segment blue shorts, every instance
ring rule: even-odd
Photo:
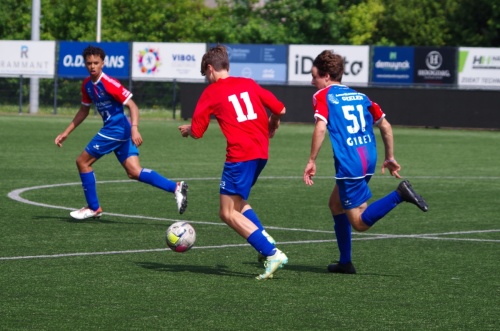
[[[336,180],[339,189],[339,193],[342,206],[345,209],[352,209],[358,207],[371,198],[372,194],[369,188],[368,184],[371,178],[371,175],[363,178],[357,179],[348,179]]]
[[[90,155],[98,159],[107,154],[114,152],[116,156],[120,163],[123,163],[128,157],[133,156],[138,156],[139,154],[138,148],[133,144],[132,139],[122,140],[117,140],[113,139],[105,138],[98,134],[96,134],[93,138],[88,144],[85,149]]]
[[[220,185],[220,195],[240,195],[244,200],[248,199],[252,186],[255,184],[260,174],[268,161],[264,159],[258,159],[242,162],[225,162]]]

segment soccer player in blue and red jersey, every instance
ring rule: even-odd
[[[365,95],[341,84],[344,68],[343,56],[326,49],[315,58],[312,68],[312,83],[318,90],[313,97],[314,116],[316,121],[309,160],[304,170],[303,179],[307,185],[313,185],[313,178],[316,173],[316,159],[327,131],[329,135],[334,153],[335,175],[336,183],[329,199],[329,206],[333,216],[335,232],[341,260],[328,266],[329,272],[352,274],[357,273],[351,261],[351,227],[358,231],[366,231],[399,204],[404,201],[415,204],[425,213],[428,209],[425,200],[415,192],[407,180],[401,181],[397,189],[386,196],[368,205],[367,201],[372,197],[368,184],[375,171],[377,159],[376,141],[372,125],[378,126],[385,149],[385,159],[382,165],[382,175],[386,167],[392,176],[400,178],[399,172],[401,168],[394,157],[394,145],[392,128],[380,107]]]
[[[178,128],[184,138],[190,136],[196,139],[202,138],[209,125],[211,115],[215,116],[223,133],[227,139],[226,159],[220,184],[220,218],[245,239],[264,257],[265,272],[257,277],[258,280],[271,278],[276,271],[288,262],[287,256],[275,247],[275,242],[266,232],[259,219],[247,201],[252,187],[256,182],[268,159],[269,138],[273,137],[280,124],[280,117],[285,114],[285,106],[271,92],[263,88],[251,79],[239,77],[230,77],[229,72],[229,59],[226,47],[219,45],[208,50],[202,58],[201,69],[202,75],[207,77],[210,84],[203,92],[198,101],[192,118],[191,125],[183,125]],[[267,115],[266,108],[270,110],[271,116]]]
[[[162,176],[153,170],[141,167],[138,157],[139,153],[138,148],[143,141],[138,129],[139,121],[139,110],[132,98],[132,93],[122,86],[120,82],[106,75],[103,71],[105,55],[104,50],[98,47],[89,46],[82,52],[86,67],[90,75],[83,81],[81,89],[82,97],[82,103],[79,110],[67,128],[55,138],[55,144],[60,147],[72,131],[86,119],[89,114],[91,104],[94,103],[103,120],[103,126],[78,157],[76,161],[82,184],[87,205],[81,209],[70,213],[73,218],[78,219],[96,218],[101,216],[102,210],[97,196],[95,175],[91,165],[106,154],[113,152],[126,171],[129,178],[143,182],[174,194],[179,213],[183,213],[187,206],[187,184],[183,182],[174,182]],[[124,105],[130,109],[130,122],[124,111]]]

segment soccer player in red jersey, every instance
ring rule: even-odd
[[[259,260],[264,260],[265,272],[257,277],[258,280],[272,278],[274,273],[288,262],[287,256],[275,246],[274,239],[268,235],[256,214],[247,201],[252,187],[256,182],[268,159],[269,138],[273,137],[280,124],[280,118],[286,111],[284,105],[269,91],[263,88],[252,79],[229,76],[229,59],[226,47],[219,45],[208,50],[203,56],[201,66],[201,74],[207,77],[210,84],[203,92],[196,106],[190,125],[178,126],[183,137],[202,138],[209,125],[211,114],[215,117],[227,141],[226,158],[220,184],[220,218],[246,240],[259,252]],[[266,108],[272,113],[268,116]]]

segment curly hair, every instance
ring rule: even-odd
[[[86,59],[86,57],[92,55],[96,55],[98,56],[104,61],[106,55],[103,49],[99,47],[95,47],[95,46],[90,45],[84,49],[82,54],[84,59]]]
[[[325,50],[317,56],[313,62],[313,66],[317,68],[319,76],[324,77],[328,73],[333,81],[341,82],[344,72],[344,61],[342,56],[333,52],[332,50]]]

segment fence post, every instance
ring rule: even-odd
[[[19,84],[19,114],[23,113],[22,112],[22,107],[23,95],[22,97],[23,91],[23,77],[24,76],[20,75]]]
[[[57,74],[54,80],[54,105],[53,114],[56,115],[57,113],[57,103],[58,85],[58,81]]]
[[[173,106],[173,119],[176,119],[176,79],[174,79],[173,82],[173,102],[172,100]]]

